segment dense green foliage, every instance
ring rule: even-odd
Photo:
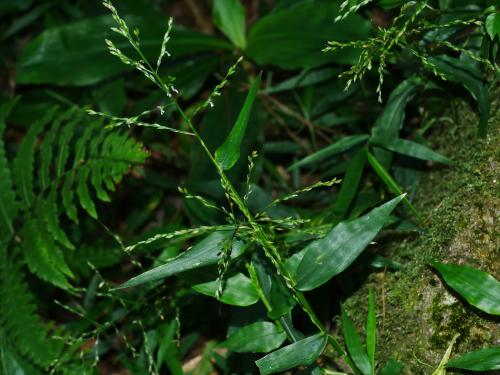
[[[379,361],[376,350],[378,297],[370,291],[365,332],[362,337],[342,303],[360,286],[359,275],[402,266],[377,254],[376,238],[382,230],[402,235],[418,231],[423,219],[413,205],[420,180],[430,168],[454,168],[453,155],[441,155],[426,145],[426,134],[445,123],[457,100],[471,100],[479,112],[478,137],[487,137],[492,87],[498,78],[497,55],[500,35],[498,5],[495,1],[386,1],[280,0],[266,2],[230,0],[198,1],[123,1],[112,3],[19,0],[1,2],[5,80],[0,109],[0,365],[2,374],[105,374],[126,369],[132,374],[278,373],[287,370],[316,374],[398,375],[406,364]],[[499,315],[500,284],[491,274],[466,266],[429,261],[447,285],[469,304],[487,314]],[[453,340],[434,374],[461,369],[483,371],[500,367],[499,348],[484,348],[452,358]],[[343,333],[343,343],[330,333],[339,327]]]

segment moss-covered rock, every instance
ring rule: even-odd
[[[430,137],[433,147],[458,162],[452,168],[424,173],[415,203],[423,217],[422,233],[417,236],[399,241],[391,241],[392,245],[384,253],[405,265],[403,271],[372,274],[364,287],[347,301],[347,308],[358,321],[360,328],[366,312],[368,288],[375,289],[377,296],[378,322],[378,344],[377,355],[380,363],[385,363],[391,357],[405,364],[404,374],[431,374],[438,364],[452,338],[456,333],[460,334],[453,353],[461,353],[482,347],[500,344],[499,320],[485,314],[473,308],[444,286],[443,282],[427,263],[430,258],[442,261],[470,265],[489,272],[499,279],[500,267],[500,231],[498,223],[498,215],[500,211],[500,148],[500,116],[495,108],[493,114],[487,139],[481,140],[476,137],[477,116],[466,104],[461,104],[458,110],[458,126],[449,121],[445,122]]]

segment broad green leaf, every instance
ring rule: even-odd
[[[339,220],[343,219],[355,197],[357,192],[359,183],[361,179],[366,159],[366,149],[362,147],[354,156],[350,162],[341,184],[341,186],[333,206],[333,212]]]
[[[277,348],[282,345],[286,338],[285,332],[273,323],[269,322],[258,322],[239,328],[234,331],[222,345],[235,352],[244,353],[248,352],[257,353],[267,353]]]
[[[407,140],[396,138],[390,138],[382,136],[371,137],[370,142],[383,147],[394,152],[423,160],[433,161],[445,164],[452,164],[452,161],[448,158],[440,154],[421,144]]]
[[[390,359],[386,366],[381,370],[380,375],[400,375],[403,368],[403,365],[395,360],[394,359]]]
[[[275,351],[260,359],[256,363],[259,368],[262,375],[272,374],[299,366],[306,366],[311,364],[320,356],[324,349],[326,344],[326,337],[320,334],[318,334],[301,340]]]
[[[128,70],[133,69],[110,54],[104,41],[106,38],[114,40],[117,47],[127,56],[136,57],[135,51],[124,38],[119,38],[109,29],[115,26],[111,16],[106,15],[93,18],[89,18],[48,29],[32,40],[23,51],[17,66],[17,82],[23,84],[46,83],[58,85],[90,85]],[[168,47],[172,61],[186,55],[201,52],[209,52],[219,48],[231,48],[230,44],[217,38],[202,34],[191,30],[180,28],[174,28]],[[150,19],[143,17],[125,17],[131,29],[138,28],[140,31],[141,47],[148,58],[155,60],[160,49],[167,20]]]
[[[244,49],[246,46],[245,23],[245,9],[239,0],[214,0],[213,5],[213,22],[232,42],[237,48]]]
[[[447,362],[446,367],[468,370],[475,371],[500,370],[500,346],[496,346],[498,347],[493,347],[481,349],[464,354]]]
[[[478,131],[479,136],[486,136],[491,104],[488,86],[483,81],[482,75],[480,70],[470,62],[465,60],[444,55],[430,57],[429,62],[435,65],[437,70],[443,74],[447,79],[461,84],[467,89],[478,104],[480,116]]]
[[[324,47],[327,40],[350,41],[369,37],[370,23],[358,15],[353,15],[340,22],[335,23],[331,21],[338,15],[339,1],[329,0],[319,0],[317,1],[298,2],[287,8],[275,11],[257,20],[248,33],[246,55],[261,65],[271,64],[287,69],[310,68],[316,67],[330,61],[348,64],[355,63],[359,54],[356,50],[346,49],[338,53],[332,53],[326,54],[321,51]]]
[[[361,341],[360,337],[355,328],[352,322],[346,312],[343,306],[341,304],[341,317],[345,343],[349,354],[356,366],[362,373],[364,375],[372,375],[372,369],[369,358]]]
[[[323,284],[346,269],[370,243],[388,220],[392,212],[397,205],[404,197],[400,196],[378,207],[361,217],[350,221],[342,222],[335,226],[325,237],[312,242],[304,249],[305,253],[296,272],[296,286],[299,290],[306,291],[314,289]]]
[[[404,123],[406,107],[408,103],[415,95],[420,87],[421,81],[418,77],[412,76],[399,84],[391,93],[382,113],[378,117],[372,129],[372,137],[378,137],[388,139],[398,138],[399,133]],[[386,170],[389,168],[392,161],[391,153],[385,150],[376,149],[374,154]]]
[[[237,306],[248,306],[256,303],[259,299],[259,295],[250,279],[242,273],[237,273],[235,275],[225,278],[223,282],[223,290],[219,300],[226,304]],[[181,279],[188,282],[194,290],[202,294],[216,298],[220,283],[217,279],[217,272],[211,272],[208,270],[198,269],[191,272],[186,272],[179,275]]]
[[[500,315],[500,282],[488,273],[468,266],[452,264],[446,264],[435,261],[430,262],[439,272],[446,283],[472,305],[484,312],[495,315]]]
[[[404,194],[400,187],[392,177],[379,162],[370,152],[367,152],[367,159],[370,164],[377,174],[386,185],[390,191],[397,195],[401,195]],[[408,208],[412,211],[415,216],[419,216],[417,211],[411,203],[405,196],[403,199],[403,201]]]
[[[500,12],[496,12],[491,14],[486,18],[485,25],[487,32],[491,39],[494,40],[497,35],[500,37]]]
[[[240,155],[240,148],[250,116],[253,104],[256,96],[259,89],[261,77],[261,73],[259,73],[255,79],[246,98],[238,117],[230,133],[223,144],[215,151],[215,159],[222,169],[226,170],[231,169],[238,160]]]
[[[310,155],[305,158],[300,160],[289,167],[290,170],[309,165],[318,163],[327,158],[332,157],[340,153],[344,152],[361,143],[367,140],[369,136],[365,134],[355,135],[342,137],[341,139],[334,143]]]
[[[376,340],[376,325],[375,304],[374,300],[373,291],[371,290],[369,291],[368,306],[368,311],[366,327],[366,346],[367,352],[370,362],[372,372],[374,375],[375,367]]]
[[[275,270],[261,254],[255,256],[252,262],[258,284],[266,301],[265,302],[269,310],[267,315],[272,319],[277,319],[289,313],[296,303],[288,288],[281,277],[276,274]]]
[[[163,265],[152,269],[141,274],[129,280],[117,288],[120,289],[140,285],[149,282],[162,279],[179,273],[210,265],[217,263],[220,257],[220,252],[225,241],[233,241],[231,257],[235,258],[242,254],[246,248],[246,244],[239,239],[233,239],[234,231],[229,230],[217,231],[211,234],[203,240],[195,245],[190,249],[182,253],[177,257]]]

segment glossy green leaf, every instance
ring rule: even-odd
[[[488,34],[492,40],[498,35],[500,38],[500,11],[499,13],[498,11],[491,14],[486,18],[485,25]]]
[[[282,345],[286,338],[285,332],[273,323],[269,322],[258,322],[239,328],[234,331],[222,345],[226,347],[231,351],[243,353],[247,352],[258,353],[265,353],[273,350]]]
[[[447,362],[446,367],[475,371],[500,370],[500,346],[496,346],[498,347],[493,347],[481,349],[467,353],[466,353]]]
[[[320,356],[324,349],[326,344],[326,337],[320,334],[318,334],[301,340],[275,351],[260,359],[256,363],[259,368],[262,375],[272,374],[299,366],[306,366],[311,364]]]
[[[296,303],[296,302],[282,278],[276,274],[275,269],[260,253],[253,258],[252,263],[257,281],[265,299],[265,303],[269,309],[268,316],[272,319],[277,319],[289,313]]]
[[[483,82],[482,73],[474,64],[468,61],[444,55],[429,58],[430,63],[434,64],[437,70],[443,74],[447,79],[461,84],[467,89],[478,104],[480,116],[480,120],[477,133],[481,136],[485,136],[487,132],[488,121],[490,116],[490,110],[491,104],[488,86]]]
[[[372,369],[369,358],[361,341],[360,337],[355,328],[352,322],[346,312],[343,306],[341,304],[341,316],[344,338],[348,353],[357,367],[362,373],[364,375],[372,375]]]
[[[314,289],[323,284],[346,269],[370,243],[388,220],[392,212],[397,205],[404,197],[400,196],[372,210],[368,213],[361,217],[350,221],[342,222],[335,226],[326,236],[309,244],[305,249],[305,253],[300,263],[296,272],[296,287],[300,290],[305,291]]]
[[[347,41],[367,38],[371,27],[369,22],[357,15],[353,15],[340,22],[335,23],[332,21],[338,14],[340,2],[332,0],[319,0],[317,1],[297,2],[287,8],[275,11],[257,20],[248,33],[246,54],[260,65],[271,64],[287,69],[308,68],[316,67],[330,61],[348,64],[355,63],[359,53],[352,49],[345,49],[338,53],[325,53],[321,51],[324,47],[327,40]]]
[[[376,340],[376,325],[375,304],[373,292],[372,290],[369,291],[368,306],[368,311],[366,327],[366,346],[367,352],[370,362],[372,372],[374,375],[375,367]]]
[[[400,375],[403,368],[403,365],[395,360],[394,359],[390,359],[386,366],[381,370],[380,375]]]
[[[246,45],[245,24],[245,9],[239,0],[214,0],[213,5],[213,22],[232,42],[235,46],[241,49],[244,49]]]
[[[17,82],[23,84],[46,83],[58,85],[89,85],[95,83],[133,68],[109,54],[104,39],[113,39],[117,47],[126,55],[136,58],[136,53],[124,38],[117,38],[110,28],[115,26],[111,16],[106,15],[82,20],[51,28],[45,31],[32,40],[23,51],[17,66]],[[218,48],[231,48],[230,44],[217,38],[186,29],[180,28],[174,28],[167,48],[173,60],[189,54],[212,51]],[[132,30],[137,27],[140,31],[141,47],[148,58],[155,60],[160,49],[167,20],[156,19],[152,20],[142,17],[125,17]]]
[[[341,184],[341,186],[333,206],[333,212],[340,220],[343,219],[355,197],[357,192],[359,183],[361,179],[366,159],[366,149],[362,147],[354,156],[350,162]]]
[[[383,147],[391,151],[419,159],[433,161],[445,164],[452,164],[452,160],[440,154],[421,144],[411,141],[398,138],[390,138],[382,136],[371,137],[370,142]]]
[[[259,295],[252,282],[248,277],[241,273],[225,278],[223,282],[223,288],[222,293],[218,299],[223,303],[236,306],[248,306],[256,303],[259,299]],[[208,270],[198,269],[191,272],[185,272],[179,275],[181,279],[189,283],[194,290],[202,294],[216,298],[220,283],[217,279],[217,271],[211,272]]]
[[[177,257],[163,265],[152,269],[141,274],[129,280],[118,287],[120,289],[140,285],[149,282],[162,279],[179,273],[210,265],[217,263],[220,257],[220,252],[225,241],[233,241],[231,257],[235,258],[242,254],[246,248],[246,244],[240,240],[233,238],[234,231],[229,230],[217,231],[211,234],[203,240],[195,245],[190,249],[182,253]]]
[[[368,135],[363,134],[359,135],[355,135],[342,137],[341,139],[334,143],[310,155],[305,158],[300,160],[289,167],[290,170],[305,166],[317,164],[327,158],[332,157],[336,155],[346,151],[357,145],[366,141],[369,137]]]
[[[215,159],[222,169],[227,170],[233,167],[240,157],[240,150],[250,116],[253,104],[256,96],[259,89],[261,77],[261,73],[259,73],[252,84],[238,117],[230,133],[223,144],[215,151]]]
[[[495,315],[500,315],[500,282],[488,273],[465,265],[447,264],[434,261],[431,263],[439,272],[446,283],[472,305],[481,310],[487,313]]]
[[[397,195],[400,195],[404,194],[400,187],[392,177],[379,162],[370,152],[367,152],[367,159],[369,163],[377,174],[388,188],[392,192]],[[418,217],[418,212],[411,203],[405,196],[403,199],[403,201],[408,208]]]

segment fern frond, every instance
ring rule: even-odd
[[[0,298],[2,302],[0,306],[0,321],[5,340],[9,343],[9,351],[14,351],[42,369],[48,369],[53,362],[57,359],[62,348],[62,343],[51,338],[47,326],[43,324],[37,315],[33,297],[24,279],[20,262],[8,260],[3,247],[0,256]]]
[[[55,108],[46,113],[44,117],[30,128],[23,139],[13,163],[14,182],[24,216],[20,221],[23,225],[20,232],[22,239],[21,246],[29,269],[41,279],[67,290],[71,289],[70,279],[74,277],[64,258],[64,249],[75,249],[70,239],[62,227],[62,213],[75,222],[79,222],[77,204],[93,218],[98,218],[97,208],[94,196],[98,199],[106,202],[111,201],[107,191],[113,191],[132,165],[144,161],[147,154],[140,144],[123,132],[107,129],[100,120],[89,122],[84,111],[74,107],[63,113]],[[7,225],[2,225],[2,236],[13,235],[13,228],[15,197],[9,177],[10,172],[1,142],[0,153],[0,185],[0,210],[1,220]],[[34,174],[35,166],[39,170]]]
[[[30,271],[35,274],[43,280],[64,289],[71,290],[71,285],[67,278],[73,276],[66,263],[61,249],[56,245],[46,228],[43,222],[39,219],[32,217],[31,212],[25,216],[25,220],[22,232],[23,239],[22,246],[24,255]]]
[[[3,137],[3,132],[5,128],[5,120],[16,101],[12,101],[9,103],[5,104],[0,107],[0,244],[2,241],[7,242],[14,233],[14,229],[12,223],[17,214],[18,207],[12,181],[4,146]]]
[[[44,127],[53,117],[57,108],[53,108],[45,114],[43,118],[33,125],[30,128],[20,144],[18,153],[13,164],[13,172],[18,194],[21,200],[21,205],[23,209],[29,209],[33,204],[36,197],[34,190],[34,180],[33,175],[37,137]]]

